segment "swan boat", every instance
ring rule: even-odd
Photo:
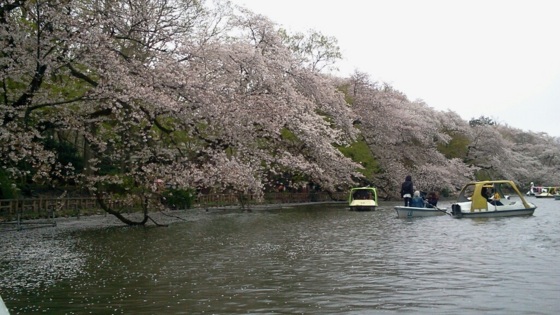
[[[544,187],[541,192],[534,195],[537,198],[555,198],[555,195],[560,191],[559,187]]]
[[[532,215],[537,207],[525,199],[513,181],[507,180],[494,180],[492,181],[486,181],[472,182],[465,185],[462,189],[459,195],[456,203],[452,204],[451,211],[451,215],[456,218],[468,218],[500,217],[511,216]],[[490,192],[494,195],[490,198]]]
[[[560,193],[560,187],[556,186],[535,186],[533,182],[531,182],[531,186],[529,191],[525,194],[529,196],[534,196],[537,198],[555,198],[556,194]]]
[[[376,188],[372,187],[357,187],[351,189],[349,195],[349,199],[348,199],[350,210],[359,211],[373,211],[378,206],[378,202]]]

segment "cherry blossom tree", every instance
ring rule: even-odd
[[[1,7],[3,120],[0,129],[4,171],[13,177],[56,185],[55,178],[63,178],[83,186],[96,195],[103,208],[128,224],[145,224],[149,219],[149,209],[159,209],[160,182],[193,189],[212,188],[261,195],[271,173],[291,173],[332,191],[339,185],[350,185],[357,165],[340,153],[333,145],[347,143],[355,134],[348,109],[341,94],[316,68],[308,69],[285,43],[277,28],[265,18],[245,12],[238,14],[225,3],[215,6],[215,12],[203,7],[199,1],[171,1],[141,0],[123,1],[16,1]],[[83,170],[61,160],[56,152],[44,144],[48,141],[72,143],[85,161]],[[107,201],[116,198],[125,204],[140,200],[143,206],[143,219],[137,222],[127,218]]]
[[[299,58],[299,62],[304,65],[313,72],[320,72],[325,69],[332,70],[336,70],[336,62],[343,57],[342,56],[338,44],[338,40],[334,37],[325,35],[318,31],[311,30],[306,34],[301,33],[289,34],[287,30],[280,30],[280,34],[283,36],[284,42],[295,54],[295,56]]]
[[[541,134],[528,133],[501,125],[486,117],[466,121],[453,112],[437,112],[420,100],[411,103],[403,92],[394,90],[390,85],[371,82],[367,74],[357,72],[346,81],[338,80],[339,88],[346,93],[346,97],[357,117],[355,121],[378,164],[378,171],[370,179],[387,198],[398,197],[400,182],[408,175],[412,175],[417,189],[455,192],[467,181],[487,179],[510,179],[519,183],[522,187],[531,181],[553,183],[559,171],[557,139]]]
[[[365,180],[377,186],[387,199],[397,197],[400,184],[406,175],[412,175],[418,189],[455,191],[466,181],[478,178],[510,178],[520,182],[543,180],[551,183],[559,176],[559,139],[535,133],[527,133],[481,119],[470,125],[455,113],[436,111],[420,100],[410,101],[405,94],[389,85],[371,81],[367,74],[358,71],[348,78],[336,77],[326,71],[335,66],[340,54],[336,39],[314,31],[307,34],[290,34],[262,16],[224,1],[208,3],[196,0],[66,1],[12,1],[0,4],[0,71],[1,118],[0,128],[1,178],[8,177],[21,188],[27,183],[38,183],[55,187],[71,185],[83,188],[96,196],[104,209],[128,224],[146,224],[150,219],[149,212],[163,208],[161,196],[166,184],[182,190],[226,191],[258,197],[279,178],[289,179],[286,185],[297,188],[311,183],[326,191],[345,189],[363,179],[363,166],[342,154],[338,148],[349,150],[357,143],[368,150],[372,173]],[[138,222],[125,216],[114,201],[126,206],[141,203],[143,216]]]
[[[530,182],[554,186],[559,185],[558,177],[560,174],[560,147],[556,138],[540,133],[522,131],[518,129],[505,126],[497,125],[496,128],[500,133],[501,137],[505,139],[506,147],[505,156],[501,158],[497,167],[501,172],[505,173],[504,177],[511,178],[517,182],[519,186],[529,190]]]
[[[307,180],[320,185],[327,190],[333,190],[337,184],[349,184],[357,165],[343,156],[332,144],[346,144],[355,134],[350,118],[351,113],[342,96],[326,77],[305,67],[284,43],[284,39],[272,23],[263,17],[245,11],[244,15],[234,17],[228,22],[229,33],[218,41],[208,43],[211,47],[204,50],[206,55],[191,59],[188,66],[191,72],[203,68],[208,75],[196,77],[204,81],[195,84],[205,86],[204,94],[195,101],[204,104],[205,111],[197,112],[197,121],[203,121],[225,140],[233,155],[247,163],[252,163],[251,168],[261,183],[266,182],[267,174],[291,173],[304,175]],[[228,188],[240,187],[237,181]],[[262,187],[252,187],[251,191],[259,191]],[[297,186],[303,183],[292,183]],[[191,91],[188,95],[196,95]]]
[[[474,170],[470,168],[459,159],[448,159],[437,149],[439,144],[449,142],[451,137],[445,132],[446,128],[457,128],[454,126],[450,127],[445,115],[440,115],[421,101],[411,102],[402,92],[395,90],[390,85],[371,82],[368,76],[361,73],[357,73],[349,79],[345,89],[352,104],[352,108],[358,117],[359,127],[372,153],[380,165],[381,171],[374,176],[373,181],[387,198],[398,197],[401,183],[407,175],[412,175],[419,190],[452,190],[462,182],[472,177]]]

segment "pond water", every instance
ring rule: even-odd
[[[248,212],[234,211],[199,211],[179,212],[184,219],[165,228],[98,227],[89,229],[54,227],[0,233],[0,294],[12,314],[274,314],[403,314],[557,314],[560,310],[560,205],[560,201],[530,198],[538,207],[533,216],[483,219],[456,219],[446,216],[399,220],[393,207],[398,203],[384,202],[375,212],[351,212],[342,204],[289,207]]]

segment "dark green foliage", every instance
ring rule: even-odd
[[[473,118],[469,121],[469,125],[472,127],[476,126],[489,125],[496,125],[496,122],[492,119],[488,117],[482,116],[478,117],[480,118]]]
[[[181,189],[168,189],[163,193],[164,203],[168,206],[173,209],[191,209],[192,205],[195,198],[195,195],[193,191],[189,189],[185,190]]]
[[[117,183],[106,183],[97,187],[102,191],[110,194],[119,195],[123,196],[132,193],[137,193],[142,190],[140,189],[132,177],[128,176],[118,176],[121,180]]]
[[[48,150],[56,152],[58,162],[63,165],[67,165],[71,164],[74,168],[76,173],[81,173],[84,167],[84,160],[79,154],[75,147],[69,143],[61,141],[57,141],[52,138],[45,140],[44,147]],[[66,175],[72,175],[70,174],[63,174]]]
[[[437,148],[439,152],[441,152],[448,159],[456,158],[463,159],[467,156],[468,151],[468,147],[470,143],[469,138],[462,134],[458,133],[453,133],[449,135],[453,138],[446,144],[439,143]]]
[[[491,180],[492,180],[498,176],[499,178],[499,176],[494,170],[490,169],[481,169],[475,172],[475,178],[480,181]]]
[[[281,131],[281,136],[283,140],[294,142],[301,142],[301,141],[293,132],[286,128],[283,128]]]
[[[338,86],[337,89],[341,92],[343,93],[346,103],[350,105],[354,104],[354,98],[350,95],[348,91],[350,87],[350,85],[348,84],[343,84],[345,85]]]
[[[350,158],[354,161],[361,164],[365,169],[359,170],[366,178],[372,178],[374,174],[378,173],[380,169],[378,162],[372,154],[370,149],[366,143],[363,139],[361,139],[347,147],[340,147],[338,148],[345,156]]]
[[[18,194],[13,182],[7,175],[5,172],[0,170],[0,199],[16,199]]]
[[[99,175],[112,175],[119,174],[121,171],[120,167],[116,164],[112,162],[110,158],[106,157],[102,157],[100,165],[99,163]]]

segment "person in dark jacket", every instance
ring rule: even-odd
[[[410,203],[412,199],[412,197],[414,193],[413,187],[413,183],[410,175],[407,175],[405,179],[401,186],[401,197],[403,198],[404,202],[404,206],[410,206]]]
[[[428,208],[433,208],[437,207],[437,203],[439,199],[439,195],[437,192],[433,191],[429,193],[428,194],[426,198]]]

